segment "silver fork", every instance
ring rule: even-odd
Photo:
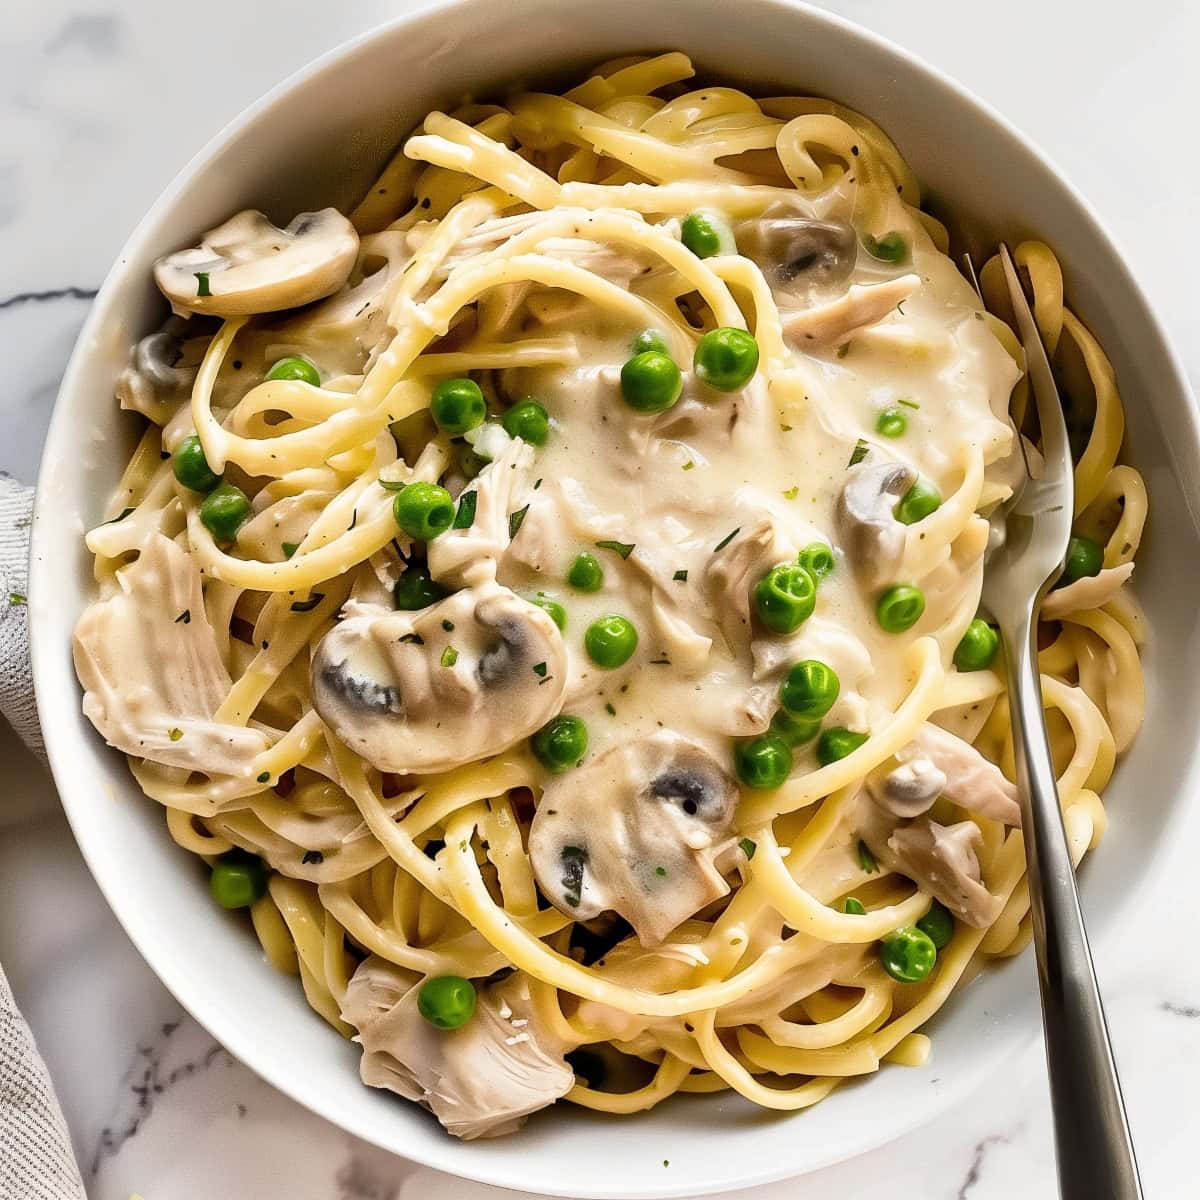
[[[1037,657],[1036,613],[1044,596],[1061,574],[1073,518],[1073,471],[1064,416],[1045,350],[1008,250],[1001,245],[1000,252],[1038,412],[1043,460],[1033,476],[1027,459],[1026,479],[1003,513],[1005,538],[991,551],[983,589],[983,604],[999,628],[1005,658],[1055,1131],[1060,1192],[1064,1200],[1142,1200],[1134,1152],[1076,888],[1045,725]]]

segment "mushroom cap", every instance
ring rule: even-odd
[[[893,508],[918,477],[915,470],[904,463],[886,462],[882,463],[862,463],[850,468],[837,505],[837,518],[843,546],[857,575],[865,587],[873,588],[890,581],[902,558],[906,540],[906,526],[895,517]]]
[[[539,888],[559,910],[581,921],[611,910],[627,918],[644,944],[654,945],[706,904],[728,892],[728,886],[713,864],[716,843],[728,832],[739,794],[731,778],[705,749],[675,733],[664,731],[612,748],[578,770],[550,780],[541,797],[529,833],[529,853]]]
[[[501,752],[537,730],[559,711],[567,681],[567,649],[551,616],[493,581],[487,581],[418,611],[392,612],[380,605],[348,602],[343,620],[321,639],[310,669],[314,708],[342,741],[379,770],[403,774],[444,770]]]
[[[853,271],[857,255],[857,238],[853,227],[847,223],[822,220],[800,214],[788,205],[774,205],[759,218],[744,222],[737,228],[737,240],[740,251],[758,264],[774,287],[787,291],[806,290],[811,287],[844,283]]]
[[[202,236],[199,246],[174,252],[159,259],[154,266],[155,282],[177,312],[204,313],[227,317],[278,311],[302,306],[332,294],[345,283],[356,260],[359,246],[358,234],[345,216],[332,207],[309,213],[300,213],[282,230],[258,210],[244,210]]]
[[[917,756],[897,765],[880,767],[868,777],[866,783],[868,792],[875,803],[894,815],[903,818],[915,817],[927,812],[946,786],[946,775],[928,758]]]

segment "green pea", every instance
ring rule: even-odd
[[[623,365],[620,375],[622,394],[626,403],[636,411],[649,414],[662,412],[670,408],[677,402],[682,391],[682,375],[678,366],[669,355],[661,351],[649,350],[635,355]]]
[[[175,477],[180,484],[194,491],[205,493],[209,492],[221,481],[221,477],[212,471],[206,459],[202,445],[198,436],[190,435],[182,440],[177,446],[172,456],[173,460],[172,466]]]
[[[937,949],[927,933],[913,926],[906,926],[900,928],[880,942],[879,953],[882,965],[890,976],[900,982],[909,983],[919,982],[928,977],[936,961]]]
[[[542,446],[548,439],[550,427],[547,410],[539,403],[531,398],[525,398],[504,413],[502,420],[503,429],[512,437],[519,438],[531,445]]]
[[[600,617],[587,628],[584,639],[585,648],[590,658],[601,668],[613,669],[622,665],[633,655],[638,644],[638,634],[633,624],[623,616],[613,614]]]
[[[801,565],[784,563],[772,567],[756,584],[754,592],[755,607],[761,622],[766,629],[777,634],[791,634],[814,612],[816,600],[816,583],[812,575]]]
[[[880,435],[894,439],[903,436],[907,429],[907,419],[904,413],[895,408],[889,408],[882,411],[879,415],[876,422],[876,430]]]
[[[393,589],[394,605],[397,610],[412,611],[423,609],[444,598],[448,593],[447,589],[431,579],[427,570],[418,566],[409,566],[397,580]]]
[[[585,551],[578,554],[572,563],[567,574],[567,582],[577,590],[589,593],[599,591],[605,582],[603,569],[595,556]]]
[[[756,738],[739,743],[735,749],[735,768],[739,780],[749,788],[767,790],[778,788],[785,782],[791,772],[793,764],[792,750],[785,738],[777,734],[768,732]]]
[[[747,331],[735,328],[718,328],[705,334],[697,345],[694,356],[694,371],[701,382],[718,391],[732,392],[742,389],[755,374],[759,360],[759,349],[755,340]]]
[[[213,865],[210,877],[210,892],[218,904],[227,909],[236,909],[250,906],[266,893],[268,869],[260,858],[240,849],[233,849],[218,857]]]
[[[945,948],[953,938],[955,927],[954,917],[946,907],[935,899],[927,913],[915,923],[917,928],[926,934],[939,951]]]
[[[954,664],[960,672],[978,671],[990,667],[996,656],[999,645],[998,632],[982,618],[975,618],[968,626],[956,648],[953,658]]]
[[[565,608],[562,604],[539,592],[535,597],[530,598],[529,602],[540,608],[550,616],[560,631],[565,631],[567,627],[567,613]]]
[[[268,381],[286,380],[291,381],[299,381],[318,388],[321,384],[320,374],[311,362],[301,356],[290,356],[279,360],[270,368],[265,377]]]
[[[918,622],[925,609],[925,599],[922,591],[914,586],[901,584],[891,586],[882,593],[877,602],[876,611],[877,619],[881,628],[890,633],[898,633],[906,631]]]
[[[418,1010],[424,1019],[439,1029],[450,1030],[459,1028],[471,1020],[476,1008],[477,996],[475,986],[467,979],[452,975],[429,977],[418,992]]]
[[[823,543],[816,542],[806,546],[799,552],[798,561],[813,577],[818,583],[834,571],[835,562],[831,548]]]
[[[669,355],[669,345],[663,334],[653,329],[646,329],[639,333],[634,339],[631,345],[631,354],[635,356],[651,351]]]
[[[1096,576],[1103,567],[1103,549],[1099,543],[1087,537],[1077,535],[1070,538],[1064,567],[1063,578],[1068,581],[1074,581],[1082,578]]]
[[[798,662],[791,667],[780,688],[780,702],[792,716],[810,719],[820,719],[826,715],[837,699],[840,689],[840,682],[835,670],[820,660],[810,659]]]
[[[823,767],[846,757],[868,741],[868,734],[849,730],[843,727],[831,727],[822,732],[817,745],[817,759]]]
[[[866,915],[866,910],[862,903],[855,897],[851,896],[844,899],[843,906],[843,912],[849,915]]]
[[[241,526],[249,517],[251,510],[250,501],[241,489],[227,482],[222,482],[207,495],[200,508],[200,519],[217,542],[232,542]]]
[[[918,479],[909,489],[895,507],[894,512],[896,519],[907,525],[915,524],[931,514],[939,508],[942,502],[942,498],[937,488],[926,480]]]
[[[781,708],[774,713],[770,723],[770,731],[784,738],[791,748],[812,740],[820,730],[821,720],[794,716],[785,709]]]
[[[422,481],[409,484],[396,494],[393,503],[393,516],[398,526],[412,539],[430,542],[449,529],[454,519],[455,507],[449,492],[439,485]]]
[[[468,378],[457,378],[440,381],[433,390],[429,411],[439,428],[452,435],[462,434],[481,425],[486,417],[486,402],[478,383]]]
[[[693,254],[702,259],[721,254],[736,253],[736,244],[732,230],[723,217],[716,213],[698,211],[686,215],[681,226],[681,241]]]
[[[907,241],[900,232],[892,231],[877,239],[870,235],[865,235],[862,239],[862,243],[868,254],[877,260],[893,264],[903,263],[908,258],[909,250]]]
[[[564,714],[554,718],[531,737],[531,748],[536,758],[551,772],[557,774],[576,766],[586,753],[589,741],[586,723],[580,717]]]

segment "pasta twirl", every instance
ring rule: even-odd
[[[243,212],[155,269],[177,316],[140,344],[116,394],[148,422],[104,523],[87,534],[99,593],[75,632],[85,711],[166,813],[170,836],[210,864],[216,901],[248,910],[269,963],[296,976],[315,1012],[363,1045],[362,1079],[423,1103],[461,1137],[503,1134],[557,1099],[614,1114],[637,1114],[677,1094],[734,1090],[762,1107],[798,1111],[885,1062],[922,1064],[932,1049],[920,1029],[982,960],[1018,953],[1030,936],[1008,708],[992,630],[978,612],[991,513],[1013,490],[1034,431],[996,259],[981,268],[981,299],[947,258],[947,231],[920,210],[919,183],[888,136],[869,119],[828,101],[694,86],[687,57],[674,53],[605,64],[563,97],[531,92],[426,118],[353,214],[302,214],[283,230]],[[1062,270],[1049,247],[1029,241],[1015,251],[1068,400],[1076,452],[1077,531],[1066,584],[1047,599],[1041,632],[1043,684],[1068,832],[1076,861],[1104,835],[1103,787],[1142,723],[1142,615],[1128,587],[1149,502],[1141,475],[1120,458],[1124,417],[1112,365],[1065,300]]]

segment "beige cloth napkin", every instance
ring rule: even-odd
[[[87,1200],[60,1105],[30,1028],[19,1011],[5,975],[0,968],[0,1199],[5,1200]],[[33,489],[0,475],[0,710],[29,748],[44,758],[44,750],[35,707],[29,653],[27,573]]]

